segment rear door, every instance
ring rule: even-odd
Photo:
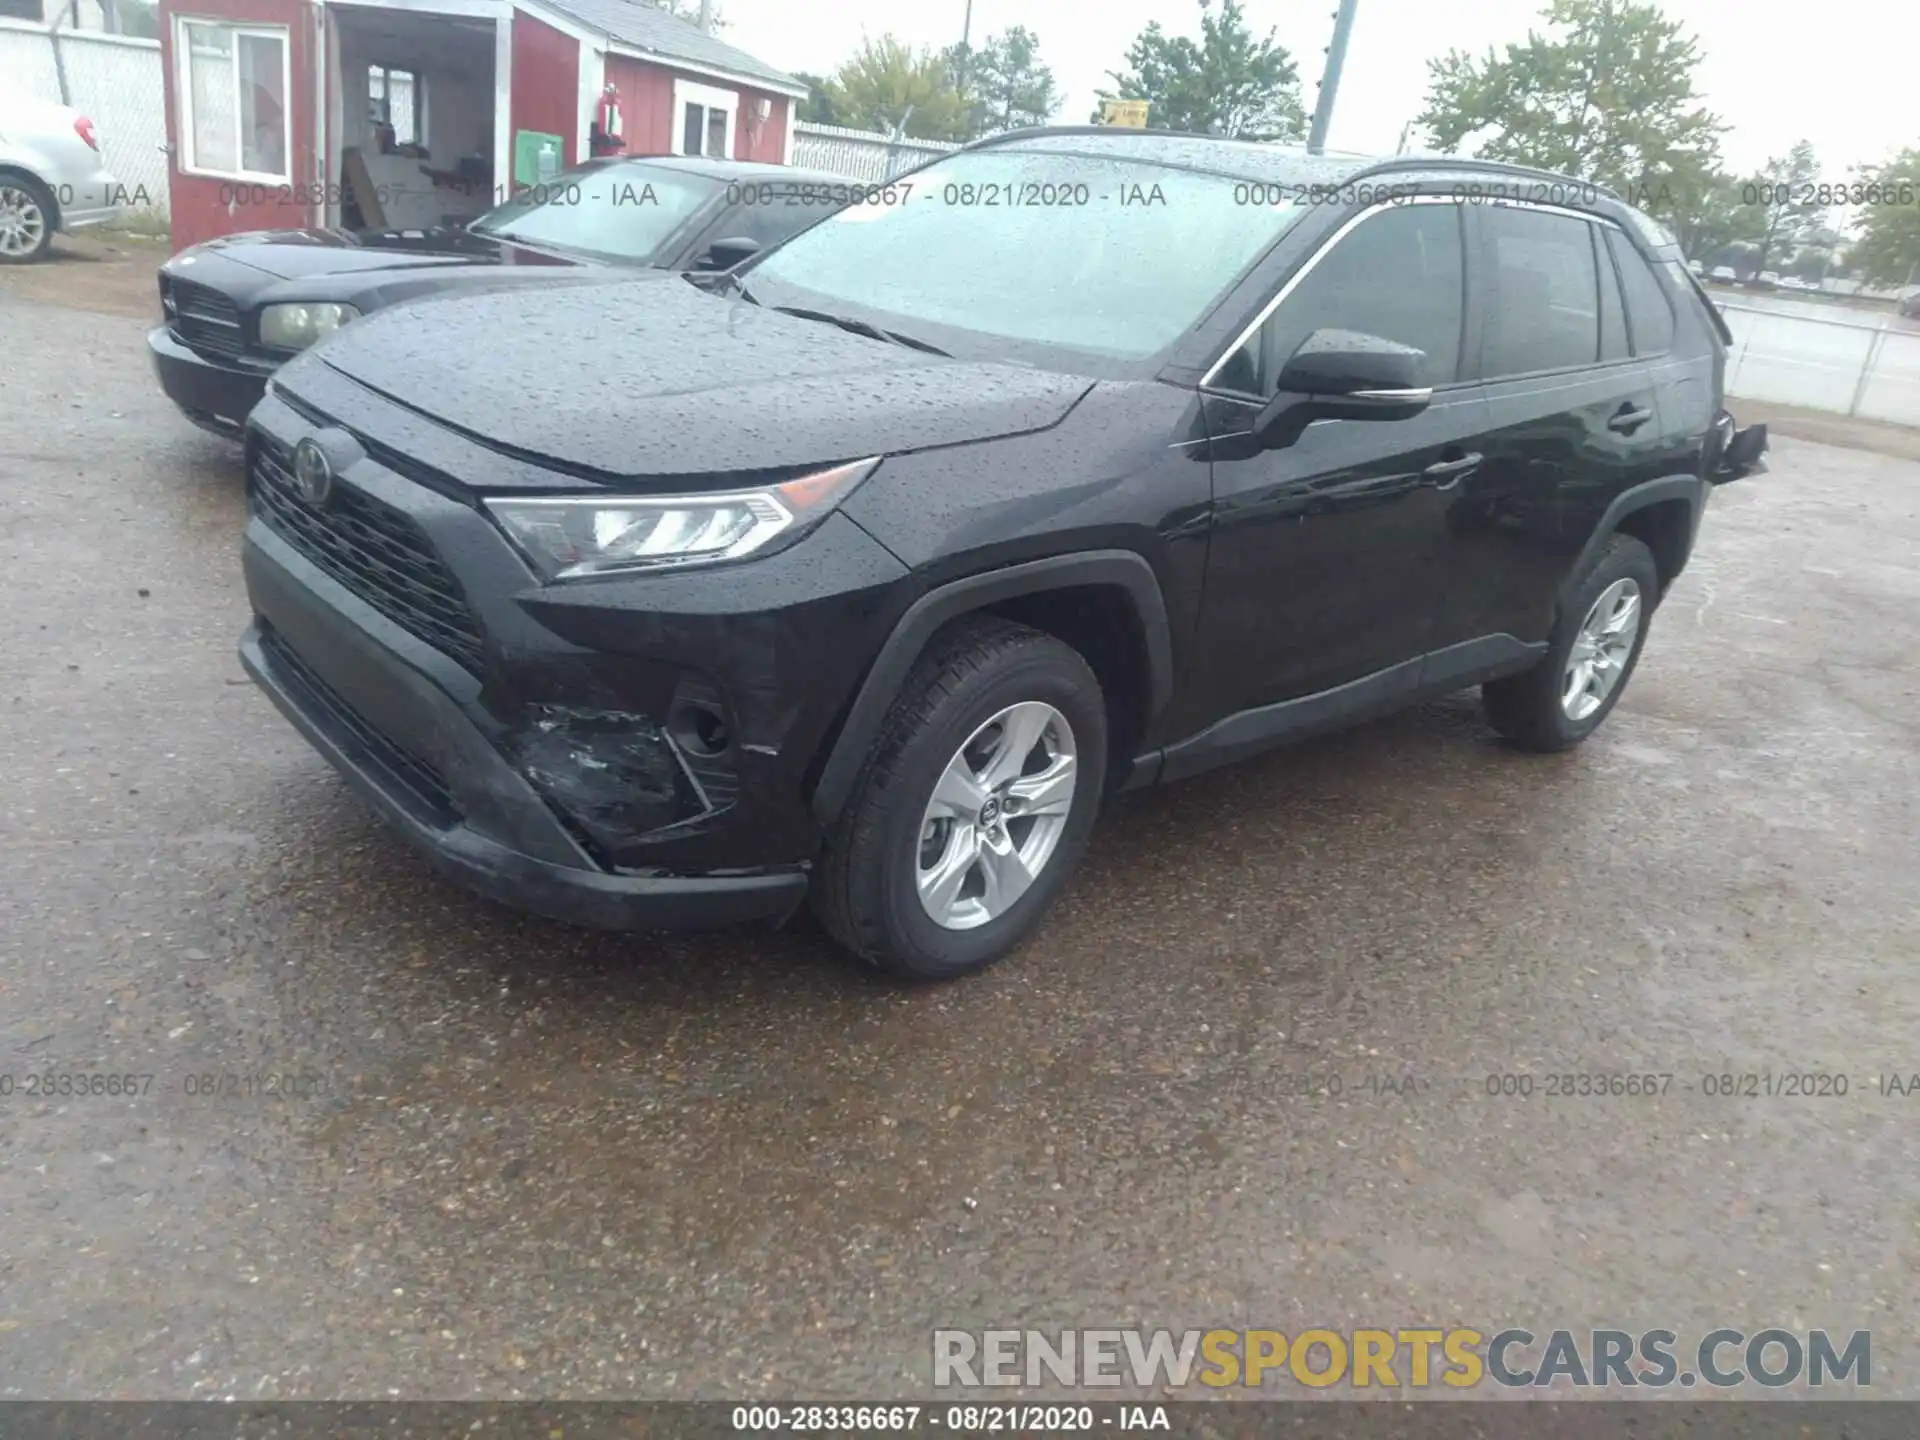
[[[248,230],[298,228],[319,223],[317,200],[323,198],[315,82],[320,43],[320,10],[305,0],[160,0],[158,15],[166,109],[172,238],[175,250],[221,235]]]
[[[1574,211],[1502,201],[1470,207],[1474,269],[1484,300],[1477,365],[1490,411],[1485,461],[1461,486],[1448,515],[1450,592],[1434,640],[1435,649],[1498,635],[1536,644],[1551,630],[1559,582],[1614,496],[1630,485],[1659,473],[1664,434],[1654,384],[1646,364],[1632,355],[1619,279],[1605,233],[1611,224]]]
[[[1691,281],[1677,261],[1650,261],[1624,230],[1609,230],[1606,237],[1621,283],[1631,344],[1636,358],[1645,363],[1656,393],[1664,433],[1663,468],[1680,473],[1697,473],[1704,459],[1700,452],[1719,409],[1711,314],[1703,309],[1683,325],[1674,304],[1675,292],[1684,303],[1695,291]],[[1663,284],[1652,267],[1658,262],[1669,267],[1671,284]]]

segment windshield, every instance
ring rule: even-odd
[[[467,227],[474,233],[547,245],[599,259],[632,262],[647,262],[665,240],[721,188],[721,182],[706,176],[632,163],[590,166],[563,173],[486,213]]]
[[[750,292],[769,291],[768,303],[795,303],[826,310],[849,305],[884,314],[879,323],[911,333],[919,326],[940,326],[1130,360],[1147,357],[1169,346],[1305,209],[1271,200],[1294,187],[1268,186],[1157,164],[1010,147],[960,154],[881,187],[773,251],[743,277]]]

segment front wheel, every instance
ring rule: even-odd
[[[1532,670],[1482,686],[1483,707],[1493,728],[1522,748],[1542,752],[1563,751],[1581,742],[1601,724],[1622,695],[1638,659],[1659,592],[1659,573],[1648,547],[1632,536],[1615,535],[1568,600],[1551,635],[1547,654]]]
[[[1106,713],[1099,682],[1078,652],[1052,636],[1004,621],[985,618],[961,623],[938,640],[917,663],[826,846],[814,880],[813,903],[827,929],[850,950],[880,968],[911,979],[951,979],[984,967],[1006,954],[1034,928],[1083,855],[1106,769]]]

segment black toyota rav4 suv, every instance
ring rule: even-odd
[[[1712,486],[1762,467],[1763,429],[1737,432],[1721,404],[1726,333],[1668,236],[1641,213],[1576,181],[1462,161],[1356,161],[1191,136],[1081,129],[1016,132],[947,156],[714,280],[653,277],[438,300],[362,320],[283,368],[250,422],[246,667],[308,739],[445,872],[489,895],[564,921],[636,929],[788,917],[808,896],[837,939],[865,959],[910,977],[949,977],[994,961],[1034,927],[1079,862],[1102,796],[1178,777],[1439,693],[1479,684],[1491,725],[1524,750],[1561,751],[1590,735],[1621,697],[1658,604],[1686,563]]]

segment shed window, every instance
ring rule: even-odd
[[[735,118],[740,98],[734,92],[676,79],[674,89],[677,123],[674,136],[674,151],[678,154],[732,159]]]
[[[379,65],[369,65],[368,88],[370,119],[376,130],[383,124],[392,127],[394,143],[400,145],[424,142],[424,88],[416,71]]]
[[[182,19],[178,21],[175,52],[182,112],[180,127],[183,168],[200,173],[284,182],[292,179],[288,159],[287,111],[288,79],[287,33],[284,29],[243,27]]]

